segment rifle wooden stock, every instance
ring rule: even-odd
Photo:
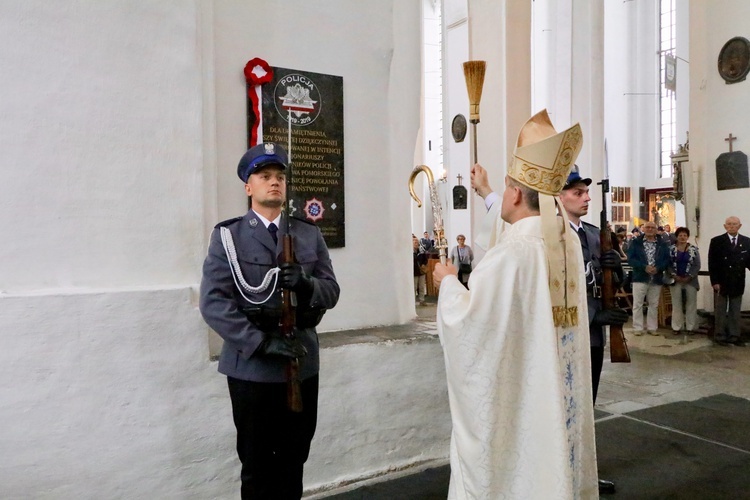
[[[301,412],[303,408],[302,404],[301,389],[299,377],[299,363],[298,359],[291,359],[287,366],[287,404],[289,409],[294,412]],[[282,289],[282,312],[279,325],[281,334],[288,338],[295,338],[294,328],[296,323],[296,316],[294,291]],[[283,246],[282,263],[294,263],[293,241],[291,234],[287,231],[282,240]]]
[[[628,346],[621,325],[609,325],[610,332],[609,339],[611,362],[631,362]],[[618,307],[615,296],[616,292],[616,286],[614,282],[612,269],[602,268],[602,284],[601,289],[603,309],[609,309]],[[602,216],[602,227],[600,230],[600,248],[602,254],[612,249],[611,231],[607,227],[607,220]]]

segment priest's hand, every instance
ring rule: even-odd
[[[472,189],[484,199],[492,192],[492,190],[489,184],[487,171],[479,164],[477,162],[471,169],[470,177]]]
[[[433,273],[433,279],[435,286],[439,288],[441,283],[442,279],[449,275],[457,276],[458,272],[457,268],[454,266],[450,260],[448,260],[445,265],[438,263],[435,266]]]

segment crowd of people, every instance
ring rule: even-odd
[[[613,249],[627,270],[620,280],[622,288],[632,295],[633,335],[659,335],[658,313],[663,287],[668,286],[672,304],[671,327],[674,334],[695,335],[700,328],[697,306],[697,299],[700,288],[699,273],[703,264],[700,249],[690,241],[690,230],[686,227],[678,227],[673,233],[670,225],[658,226],[653,221],[646,221],[629,231],[620,225],[612,234]],[[725,234],[712,240],[713,251],[709,250],[709,272],[716,297],[715,342],[720,345],[744,345],[739,330],[741,297],[744,292],[744,274],[739,268],[750,268],[750,241],[737,233],[741,224],[737,217],[731,216],[725,224]],[[425,231],[422,238],[412,235],[414,256],[414,286],[415,300],[418,305],[426,305],[426,279],[428,257],[437,258],[438,252],[430,233]],[[456,237],[457,244],[451,248],[448,258],[456,269],[459,282],[468,289],[470,276],[474,266],[474,253],[462,233]],[[598,228],[590,237],[598,239]],[[560,196],[565,200],[567,189]],[[731,237],[737,242],[732,244]]]

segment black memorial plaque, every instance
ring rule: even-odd
[[[453,209],[467,209],[467,201],[468,195],[467,190],[463,185],[458,185],[453,187]]]
[[[293,216],[315,223],[320,229],[329,248],[345,247],[344,149],[343,96],[343,77],[275,67],[272,81],[262,86],[262,141],[276,142],[289,149],[291,164],[290,186],[291,208]],[[248,99],[248,131],[250,131],[256,119]],[[291,148],[288,148],[289,126],[291,121]]]
[[[717,189],[722,190],[746,188],[750,187],[750,180],[748,174],[748,162],[747,155],[740,151],[726,152],[719,155],[716,160]]]

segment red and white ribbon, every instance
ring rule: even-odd
[[[255,118],[251,129],[248,148],[256,146],[263,137],[262,118],[262,111],[261,107],[262,99],[261,87],[265,83],[271,82],[273,78],[273,71],[269,65],[265,60],[256,57],[250,60],[246,65],[244,69],[245,78],[248,85],[248,95],[251,101],[252,108]]]

